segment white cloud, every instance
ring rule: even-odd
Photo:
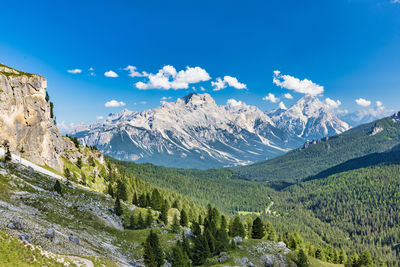
[[[218,91],[225,88],[229,85],[229,86],[239,90],[241,89],[245,89],[247,88],[246,84],[242,83],[240,83],[237,79],[237,78],[230,76],[224,76],[223,79],[219,78],[219,76],[216,80],[216,82],[211,82],[211,84],[214,88],[213,91]]]
[[[106,107],[119,107],[124,106],[127,104],[121,101],[113,100],[112,100],[107,102],[103,105]]]
[[[380,101],[376,101],[376,105],[378,108],[383,107],[383,103]],[[399,1],[400,1],[400,0],[399,0]]]
[[[138,69],[134,66],[129,65],[123,69],[129,72],[128,76],[133,77],[142,77],[147,75],[144,73],[140,73],[135,70]]]
[[[94,69],[95,68],[91,67],[87,70],[92,71],[94,71]]]
[[[142,90],[151,89],[162,89],[167,90],[171,89],[175,90],[180,89],[188,89],[190,84],[192,84],[204,81],[210,80],[211,78],[207,72],[203,69],[199,67],[186,67],[186,70],[182,70],[178,72],[176,70],[173,66],[167,65],[161,69],[155,74],[150,74],[144,73],[144,75],[148,77],[149,81],[146,83],[142,82],[138,82],[135,84],[137,88]]]
[[[242,83],[240,83],[237,79],[237,78],[229,76],[224,76],[224,81],[230,86],[240,90],[241,89],[246,89],[246,84]]]
[[[358,98],[360,99],[356,99],[355,102],[359,105],[365,107],[369,106],[371,103],[372,102],[363,98]]]
[[[214,88],[213,91],[218,91],[223,89],[226,88],[226,84],[222,79],[218,77],[216,80],[216,82],[213,82],[212,80],[211,84]]]
[[[96,116],[96,119],[99,120],[103,120],[105,118],[102,116]]]
[[[164,96],[160,99],[163,100],[169,100],[173,98],[171,96],[165,97],[167,96]]]
[[[236,107],[236,106],[240,106],[244,103],[242,101],[238,101],[234,99],[228,99],[226,104],[229,106]]]
[[[293,90],[296,92],[304,94],[317,95],[323,93],[324,89],[324,87],[314,83],[310,80],[306,79],[301,80],[292,76],[288,75],[283,75],[278,71],[274,71],[273,79],[273,83],[278,86],[282,88],[287,88],[285,89]]]
[[[289,93],[285,93],[284,96],[286,99],[293,99],[293,96]]]
[[[206,89],[202,86],[200,86],[200,90],[202,91],[206,91]]]
[[[82,70],[80,69],[74,69],[70,70],[67,70],[68,73],[74,74],[78,74],[82,72]]]
[[[262,98],[262,100],[269,101],[273,103],[277,103],[279,101],[279,97],[278,99],[274,94],[270,93],[268,93],[268,95]]]
[[[286,110],[287,109],[284,103],[281,101],[279,104],[279,108],[282,109]]]
[[[143,105],[147,104],[147,101],[142,101],[139,103]]]
[[[114,78],[119,77],[118,74],[111,70],[110,70],[106,72],[105,71],[104,76]]]
[[[329,106],[328,107],[333,109],[337,108],[341,105],[341,101],[340,100],[336,100],[336,101],[328,97],[328,98],[325,99],[325,103]]]

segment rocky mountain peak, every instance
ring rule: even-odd
[[[202,94],[195,93],[191,93],[185,96],[180,99],[178,99],[177,103],[182,103],[187,106],[196,107],[212,106],[216,106],[216,104],[214,100],[210,95],[206,93]]]

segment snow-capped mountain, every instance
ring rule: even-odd
[[[125,110],[117,114],[111,114],[103,122],[85,126],[81,125],[71,133],[78,137],[81,143],[96,146],[107,154],[120,159],[141,162],[150,162],[167,166],[204,168],[228,166],[244,164],[266,159],[283,153],[301,144],[303,140],[276,128],[270,117],[256,107],[247,105],[239,101],[230,100],[226,106],[219,106],[209,94],[190,94],[174,102],[166,102],[161,106],[157,108],[140,112]]]
[[[272,112],[273,118],[256,107],[247,105],[240,101],[228,100],[227,105],[217,105],[212,97],[208,94],[190,94],[174,102],[165,102],[160,107],[140,112],[125,110],[117,114],[110,114],[103,122],[90,125],[81,125],[73,130],[72,135],[77,136],[82,144],[95,145],[106,154],[124,160],[133,160],[139,162],[149,162],[160,165],[187,168],[207,168],[240,165],[252,163],[270,158],[302,145],[309,136],[318,138],[329,134],[342,132],[350,127],[338,119],[317,99],[313,97],[305,97],[289,109],[280,112],[281,116],[277,117],[278,111]],[[283,119],[287,120],[289,124],[285,124]]]
[[[327,105],[320,101],[316,96],[306,95],[299,100],[292,106],[285,110],[281,109],[273,110],[267,113],[275,123],[277,128],[284,130],[301,138],[308,139],[317,139],[325,136],[338,134],[350,129],[350,126],[345,122],[341,120],[331,111]]]

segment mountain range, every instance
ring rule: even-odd
[[[119,159],[139,162],[147,162],[172,167],[195,168],[203,169],[250,164],[277,156],[298,147],[308,140],[341,133],[349,129],[349,125],[337,117],[330,109],[315,96],[307,95],[302,98],[287,110],[275,110],[268,112],[263,112],[258,108],[232,99],[228,100],[227,105],[217,105],[213,98],[208,94],[200,94],[192,93],[174,102],[164,102],[160,107],[140,112],[130,111],[126,109],[117,114],[111,114],[102,122],[89,125],[81,125],[73,129],[71,134],[79,139],[82,144],[97,147],[106,154]]]

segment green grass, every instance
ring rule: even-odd
[[[33,74],[21,71],[15,69],[0,63],[0,67],[4,67],[14,70],[18,72],[18,74],[14,73],[12,73],[4,72],[0,71],[0,74],[2,74],[6,76],[6,77],[13,76],[26,76],[28,77],[39,76],[41,75]]]
[[[10,266],[18,266],[22,267],[29,266],[64,266],[64,264],[57,261],[55,258],[44,256],[38,248],[35,248],[30,245],[25,244],[16,238],[11,236],[7,234],[0,230],[0,265],[5,267]],[[70,266],[77,266],[70,262]]]

